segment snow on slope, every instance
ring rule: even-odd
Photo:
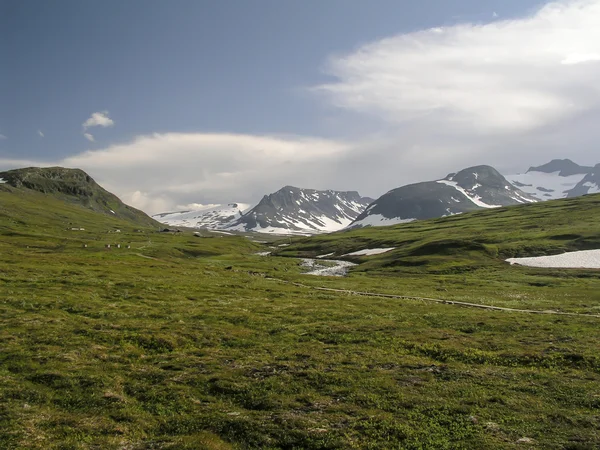
[[[521,190],[532,196],[541,200],[553,200],[567,197],[569,191],[582,181],[586,174],[578,174],[566,176],[559,175],[559,171],[548,173],[534,171],[530,171],[523,174],[508,175],[507,178],[510,182]]]
[[[373,199],[362,197],[355,191],[342,191],[302,189],[291,186],[286,186],[275,193],[264,196],[260,203],[226,228],[230,230],[258,232],[285,235],[295,234],[303,235],[337,231],[346,227],[371,203]]]
[[[375,248],[373,249],[366,249],[357,251],[343,255],[344,256],[368,256],[381,254],[386,253],[390,251],[396,249],[394,248]]]
[[[600,269],[600,250],[588,250],[584,251],[569,252],[558,255],[538,257],[520,258],[514,258],[506,259],[508,263],[532,267],[549,268],[577,268]]]
[[[170,226],[177,226],[194,228],[217,229],[223,228],[233,221],[241,217],[242,213],[248,209],[251,205],[240,203],[231,203],[226,205],[217,204],[209,205],[199,209],[184,211],[158,214],[153,216],[154,219]]]
[[[584,186],[589,188],[588,190],[588,194],[593,194],[600,193],[600,185],[591,182],[588,182],[584,183]]]
[[[412,222],[417,219],[411,218],[404,219],[397,217],[391,218],[387,218],[380,214],[371,214],[373,215],[368,215],[362,219],[355,222],[351,225],[358,227],[364,227],[371,226],[375,227],[380,226],[388,226]]]
[[[461,193],[476,205],[483,208],[498,208],[503,205],[492,205],[485,203],[481,201],[481,197],[476,195],[472,195],[463,188],[459,186],[456,182],[447,180],[438,180],[437,183],[444,184],[455,188],[459,192]],[[475,189],[482,185],[476,185],[472,188]],[[474,174],[477,178],[478,174]]]

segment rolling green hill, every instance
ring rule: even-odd
[[[60,204],[51,200],[56,199],[71,205],[75,205],[111,218],[141,226],[160,226],[157,222],[141,211],[125,204],[117,197],[100,186],[86,173],[79,169],[68,169],[60,167],[53,167],[49,168],[26,168],[0,172],[0,178],[5,182],[0,185],[0,193],[5,199],[1,203],[19,203],[7,199],[7,194],[22,198],[24,202],[28,202],[33,207],[36,202],[42,203],[47,200],[52,205],[64,209]],[[46,210],[45,215],[52,214],[54,207],[43,207],[40,211]],[[79,220],[76,213],[69,220],[75,226]],[[99,215],[97,220],[116,223]],[[34,197],[33,193],[45,194],[45,197]],[[29,206],[25,205],[21,208],[26,210]],[[87,217],[92,217],[88,213]]]
[[[278,255],[285,256],[313,257],[331,253],[330,259],[339,257],[362,263],[357,270],[375,273],[416,272],[458,273],[488,266],[503,267],[505,259],[512,257],[535,256],[554,254],[576,250],[600,249],[600,195],[589,195],[583,197],[509,207],[468,213],[454,216],[387,227],[372,227],[297,240],[293,245],[279,250]],[[344,257],[344,255],[361,249],[394,247],[393,251],[378,255],[365,257]]]

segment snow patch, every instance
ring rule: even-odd
[[[517,264],[530,267],[549,268],[577,268],[600,269],[600,250],[587,250],[585,251],[568,252],[559,255],[523,258],[512,258],[505,260],[511,264]]]
[[[415,218],[403,219],[398,217],[394,218],[387,218],[382,215],[378,214],[372,214],[358,221],[351,224],[351,227],[357,227],[364,226],[362,227],[371,226],[387,226],[406,223],[412,222],[416,220]]]
[[[377,248],[373,249],[366,249],[350,253],[343,255],[344,256],[367,256],[381,254],[388,252],[395,249],[396,248]]]
[[[588,194],[600,193],[600,186],[594,183],[590,182],[587,182],[583,184],[583,186],[588,188]]]
[[[317,259],[321,259],[324,258],[329,257],[335,254],[335,252],[331,252],[333,253],[330,253],[322,255],[316,256]]]
[[[8,182],[2,178],[0,178],[0,184],[4,184]]]

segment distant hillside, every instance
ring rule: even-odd
[[[491,208],[533,202],[537,201],[512,185],[498,172],[491,166],[475,166],[460,171],[441,180],[418,183],[404,186],[388,192],[375,201],[352,223],[351,227],[372,226],[381,226],[459,214],[480,209]]]
[[[162,213],[151,216],[162,223],[173,226],[218,230],[224,228],[233,221],[240,218],[245,210],[249,209],[251,205],[240,203],[231,203],[227,204],[222,204],[208,205],[202,208],[191,210]]]
[[[69,169],[60,167],[42,168],[31,167],[0,172],[0,187],[7,191],[7,186],[14,188],[16,192],[23,190],[33,191],[47,195],[73,205],[77,205],[101,214],[133,223],[142,226],[150,226],[157,227],[161,225],[141,211],[124,204],[118,197],[102,188],[86,173],[79,169]]]
[[[279,256],[311,257],[327,254],[329,259],[343,258],[363,262],[356,270],[389,272],[430,271],[449,273],[469,272],[479,267],[505,264],[504,258],[559,254],[566,251],[600,249],[600,194],[487,210],[482,210],[454,216],[377,228],[365,227],[343,232],[305,238],[277,251]],[[371,256],[349,256],[350,253],[366,249],[392,249],[384,253]]]

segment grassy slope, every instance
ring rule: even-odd
[[[573,250],[600,249],[600,194],[585,197],[470,213],[462,215],[383,228],[365,228],[299,240],[293,245],[277,251],[282,256],[311,256],[334,253],[333,258],[364,248],[396,248],[390,252],[372,256],[343,258],[362,264],[353,270],[353,276],[347,279],[311,280],[315,284],[394,294],[419,295],[517,308],[536,309],[548,309],[584,313],[600,313],[599,270],[553,270],[509,266],[504,260],[510,257],[555,254]]]
[[[160,224],[141,211],[124,204],[120,199],[97,184],[90,176],[80,169],[70,169],[59,167],[52,167],[48,168],[27,168],[11,170],[6,172],[0,172],[0,176],[6,183],[0,185],[0,191],[9,191],[18,196],[30,192],[46,193],[46,197],[51,197],[73,205],[81,206],[100,214],[134,223],[141,226],[160,226]],[[16,189],[11,189],[13,185]]]
[[[536,270],[506,267],[490,249],[462,247],[445,256],[409,253],[423,244],[449,238],[463,242],[477,230],[482,245],[498,247],[498,254],[543,252],[591,246],[600,232],[591,219],[597,212],[597,196],[580,200],[586,214],[574,212],[577,202],[548,204],[548,208],[570,208],[559,214],[545,215],[539,206],[500,212],[504,225],[493,226],[492,216],[482,213],[390,229],[364,230],[305,240],[286,252],[345,252],[361,246],[399,246],[403,239],[415,241],[395,253],[425,264],[390,264],[390,255],[371,257],[348,279],[316,279],[301,275],[295,259],[253,256],[259,247],[244,237],[195,238],[190,234],[133,233],[134,226],[32,193],[20,198],[0,193],[0,448],[274,448],[410,448],[517,448],[522,436],[536,440],[529,448],[595,448],[600,442],[600,339],[598,319],[524,315],[465,309],[454,306],[317,292],[272,281],[264,275],[307,283],[448,297],[475,296],[477,300],[536,307],[548,304],[580,312],[599,311],[597,271],[553,271],[553,277]],[[515,231],[525,219],[535,226],[547,223],[536,240]],[[104,244],[118,239],[133,249],[104,251]],[[68,222],[82,224],[86,232],[65,231]],[[122,227],[123,234],[106,234],[107,227]],[[529,220],[527,210],[539,213],[544,219]],[[547,238],[554,234],[579,235],[558,240]],[[456,225],[440,233],[439,226]]]

